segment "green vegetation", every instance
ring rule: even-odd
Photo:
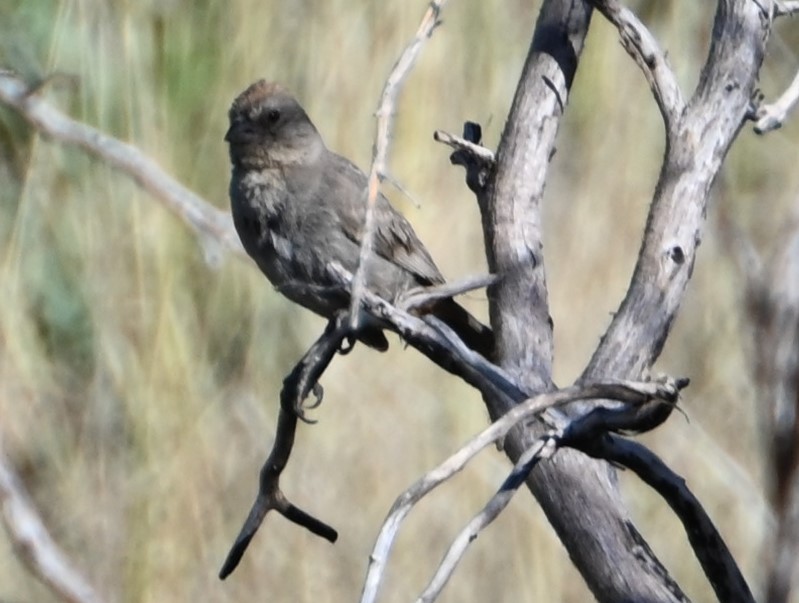
[[[324,323],[278,296],[254,267],[231,257],[213,268],[186,227],[120,174],[79,152],[38,138],[15,113],[0,107],[0,427],[3,443],[58,541],[109,599],[135,603],[178,601],[352,601],[357,595],[377,528],[397,493],[486,423],[479,396],[396,341],[384,356],[362,348],[335,360],[323,381],[327,394],[314,426],[303,427],[282,485],[295,501],[340,530],[340,541],[333,547],[277,517],[269,517],[236,574],[221,584],[215,575],[251,503],[261,462],[270,446],[282,378]],[[260,76],[281,81],[299,96],[330,146],[366,168],[373,143],[374,111],[384,79],[421,17],[425,2],[142,0],[7,0],[0,9],[0,64],[34,77],[57,72],[75,75],[75,84],[56,84],[46,97],[69,113],[144,149],[177,178],[219,207],[227,207],[228,159],[223,142],[228,104],[240,90]],[[691,290],[658,369],[692,379],[684,404],[690,423],[677,416],[645,441],[687,480],[714,518],[755,590],[761,577],[758,544],[768,529],[756,405],[745,353],[749,329],[741,304],[742,278],[718,238],[718,216],[725,213],[765,253],[798,195],[797,120],[762,140],[745,128],[722,173]],[[583,367],[628,283],[662,151],[662,125],[643,78],[621,48],[614,31],[596,16],[553,160],[545,217],[547,267],[556,332],[558,383],[567,384]],[[435,128],[458,132],[466,118],[483,123],[487,146],[496,146],[530,39],[537,5],[464,0],[452,3],[403,91],[391,155],[391,173],[421,201],[421,208],[388,188],[448,277],[484,271],[478,210],[446,148],[431,141]],[[588,594],[537,506],[524,492],[471,549],[441,601],[584,601]],[[491,495],[509,468],[503,455],[492,450],[412,514],[395,551],[384,600],[403,601],[419,592],[456,531]],[[686,88],[696,81],[710,33],[710,3],[640,1],[633,3],[661,39]],[[623,475],[640,528],[695,602],[713,599],[678,525],[661,501]],[[52,601],[52,597],[25,572],[0,531],[0,601]],[[772,96],[789,81],[796,64],[786,30],[775,40],[762,86]],[[466,302],[475,313],[486,315],[484,296],[475,294]]]

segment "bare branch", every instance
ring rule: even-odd
[[[633,12],[623,6],[616,0],[591,0],[595,7],[618,29],[622,45],[639,66],[648,82],[665,123],[667,135],[671,137],[674,133],[674,125],[685,109],[685,101],[681,92],[675,75],[668,64],[665,53],[661,50],[655,38]]]
[[[633,405],[640,405],[654,399],[673,403],[685,382],[664,380],[660,382],[618,382],[576,386],[538,395],[518,404],[480,433],[472,438],[454,454],[422,477],[398,497],[384,522],[373,550],[361,599],[362,603],[372,602],[376,598],[388,557],[401,523],[415,504],[439,485],[463,469],[470,460],[486,447],[506,436],[512,428],[542,414],[549,409],[579,400],[600,398],[617,400]],[[572,423],[557,415],[549,415],[551,424],[557,424],[562,434]],[[527,451],[517,460],[517,468],[524,466],[531,460]],[[483,522],[491,513],[500,511],[496,503],[491,503],[492,509],[487,516],[476,521]],[[515,480],[520,474],[515,470],[510,479]],[[523,481],[527,475],[528,471],[520,476]],[[528,451],[536,447],[535,442]],[[517,488],[520,484],[513,481]]]
[[[354,310],[359,307],[366,285],[366,266],[372,253],[375,224],[374,209],[378,198],[380,182],[387,172],[387,158],[393,118],[400,87],[409,73],[424,44],[431,36],[435,28],[440,24],[439,15],[447,0],[432,0],[413,39],[401,54],[384,85],[376,115],[377,119],[377,131],[373,159],[369,174],[366,195],[366,213],[362,234],[358,265],[352,285],[350,320],[353,332],[358,330],[358,312]]]
[[[495,165],[495,159],[494,152],[487,148],[458,136],[449,133],[442,130],[436,130],[434,133],[434,140],[442,143],[456,150],[462,150],[467,152],[491,166]]]
[[[386,327],[400,335],[404,340],[445,370],[459,376],[486,396],[491,395],[502,399],[509,405],[527,398],[523,391],[511,376],[478,353],[467,347],[463,342],[447,325],[430,315],[421,317],[413,315],[393,305],[367,289],[363,293],[362,308],[385,323]],[[344,286],[348,286],[352,281],[352,275],[338,263],[331,263],[328,267],[331,278],[335,278]]]
[[[220,247],[243,258],[247,257],[236,233],[229,213],[219,210],[171,177],[139,149],[69,117],[54,107],[42,97],[43,85],[29,85],[16,75],[8,71],[0,70],[0,102],[15,110],[39,132],[59,142],[76,146],[123,172],[175,214],[197,234],[208,262],[216,263]]]
[[[479,513],[473,517],[457,536],[448,550],[429,584],[418,599],[418,603],[431,603],[436,600],[468,548],[482,530],[495,520],[504,509],[535,466],[542,460],[551,457],[557,449],[555,435],[547,435],[538,439],[535,445],[521,455],[514,468],[497,493]]]
[[[792,16],[797,13],[799,13],[799,1],[795,0],[775,0],[773,1],[774,8],[773,17]]]
[[[763,22],[756,4],[748,0],[721,0],[716,16],[709,56],[695,93],[677,125],[677,136],[671,138],[653,198],[642,245],[628,291],[582,377],[593,382],[607,375],[635,378],[650,367],[659,356],[678,311],[692,273],[698,247],[701,242],[706,218],[710,191],[726,154],[750,111],[750,103],[765,50],[768,25]]]
[[[647,484],[660,494],[682,522],[692,548],[716,594],[718,601],[725,603],[754,603],[754,599],[746,582],[724,541],[700,503],[687,487],[685,480],[676,474],[652,452],[639,443],[611,435],[604,438],[596,438],[589,432],[588,437],[573,437],[563,444],[577,447],[585,453],[616,463],[632,470]],[[628,527],[642,546],[647,546],[642,537],[630,523]]]
[[[341,316],[329,324],[326,330],[308,351],[284,381],[278,420],[272,451],[261,469],[258,493],[248,516],[219,573],[220,579],[224,579],[236,569],[248,546],[269,511],[275,510],[289,520],[308,529],[313,533],[334,543],[338,535],[334,529],[293,505],[280,490],[279,482],[280,476],[288,461],[293,446],[298,418],[303,417],[303,404],[308,395],[313,392],[317,395],[316,407],[321,400],[321,393],[318,388],[318,380],[350,332],[347,316]]]
[[[789,114],[796,106],[799,101],[799,70],[790,85],[780,97],[775,102],[763,105],[757,111],[757,120],[753,130],[758,134],[764,134],[772,130],[779,128],[783,125]]]
[[[12,468],[4,453],[0,449],[0,505],[2,509],[2,519],[9,537],[19,558],[33,575],[50,589],[60,600],[70,603],[99,603],[103,600],[85,578],[72,565],[66,556],[53,540],[37,511],[29,499],[22,484]]]
[[[398,307],[407,311],[419,311],[432,306],[436,302],[490,286],[499,279],[493,275],[476,275],[438,285],[414,288],[401,295],[397,303]]]
[[[496,156],[498,162],[485,187],[476,193],[483,221],[489,271],[502,277],[498,284],[489,288],[491,325],[497,341],[498,362],[524,385],[527,392],[538,393],[552,389],[553,333],[549,311],[542,238],[541,211],[547,174],[561,117],[567,104],[592,12],[590,3],[580,0],[545,0],[542,4],[532,42]],[[650,549],[639,555],[625,526],[630,520],[611,468],[568,448],[558,455],[558,462],[541,464],[528,478],[528,485],[595,597],[601,601],[635,600],[684,601],[684,595],[666,583],[667,572]],[[504,442],[504,449],[514,463],[527,451],[544,428],[532,423],[510,433]],[[493,420],[509,410],[502,399],[485,399]],[[606,371],[600,377],[629,375],[624,372]],[[608,563],[608,550],[613,550],[613,563]]]

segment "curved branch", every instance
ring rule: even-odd
[[[576,386],[537,395],[518,404],[469,441],[443,462],[423,476],[397,498],[382,526],[372,553],[360,603],[370,603],[376,599],[388,557],[401,524],[414,505],[438,486],[462,470],[471,459],[488,446],[503,439],[513,428],[541,415],[549,409],[581,400],[600,398],[616,400],[634,406],[641,406],[652,400],[669,406],[675,402],[680,389],[688,383],[684,380],[666,380],[657,382],[615,382]],[[484,527],[502,510],[512,494],[509,490],[517,489],[532,469],[531,460],[540,458],[542,440],[538,439],[517,460],[516,467],[498,494],[499,499],[490,501],[488,510],[467,527],[446,557],[447,572],[451,572],[457,559],[457,554],[465,551],[463,535],[479,526]],[[551,415],[547,419],[557,430],[558,435],[569,431],[577,421],[566,420],[560,415]],[[592,433],[596,435],[604,432],[604,427],[593,421],[582,421],[581,434]],[[437,584],[444,578],[442,574],[432,581]],[[551,438],[550,433],[543,438]]]
[[[680,306],[692,273],[706,218],[710,191],[726,154],[750,111],[750,102],[763,58],[768,30],[755,3],[750,0],[720,0],[715,20],[710,52],[696,91],[682,116],[675,125],[676,135],[670,139],[650,209],[642,245],[627,294],[580,379],[593,381],[607,375],[634,379],[651,366],[659,356]]]
[[[327,328],[286,378],[280,396],[281,403],[273,447],[261,470],[258,493],[250,511],[219,573],[220,579],[224,579],[236,569],[248,546],[269,511],[275,510],[290,521],[331,542],[336,542],[337,534],[334,529],[290,503],[280,489],[279,482],[280,476],[288,461],[293,446],[298,418],[303,418],[302,410],[305,399],[312,391],[318,395],[314,407],[321,402],[321,393],[318,387],[318,380],[350,332],[347,316],[343,315],[329,323]]]
[[[687,486],[684,480],[670,469],[658,456],[639,443],[613,436],[602,438],[572,438],[567,445],[575,446],[587,454],[613,462],[633,470],[644,482],[660,494],[682,522],[692,548],[719,601],[725,603],[754,603],[753,595],[723,539],[700,503]],[[642,539],[636,530],[637,537]]]
[[[71,564],[66,556],[52,539],[38,512],[30,501],[21,483],[4,453],[0,449],[0,506],[3,522],[10,540],[19,558],[32,574],[49,588],[59,599],[68,603],[101,603],[103,600],[90,584]]]
[[[35,85],[30,85],[12,72],[0,69],[0,102],[14,109],[40,133],[59,142],[77,146],[89,154],[107,163],[132,178],[135,182],[176,215],[198,234],[206,259],[210,262],[216,261],[218,246],[243,258],[247,257],[235,231],[230,214],[218,209],[171,177],[154,161],[137,148],[88,125],[73,119],[51,105],[41,95],[48,81]]]
[[[675,75],[668,64],[665,53],[661,50],[656,40],[645,26],[632,11],[622,6],[615,0],[591,0],[593,5],[618,29],[622,45],[638,65],[646,77],[664,121],[668,138],[674,134],[675,124],[685,109],[685,101],[681,92]]]

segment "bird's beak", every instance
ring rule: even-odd
[[[225,135],[224,140],[231,144],[239,144],[251,142],[256,139],[256,133],[248,124],[241,122],[233,122]]]

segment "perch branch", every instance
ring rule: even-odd
[[[498,396],[510,404],[512,400],[520,401],[528,397],[510,375],[469,348],[455,335],[443,329],[444,325],[428,315],[423,317],[415,316],[389,303],[367,289],[363,291],[362,308],[385,323],[385,325],[444,370],[456,375],[486,395]],[[349,286],[354,276],[335,261],[328,266],[330,276],[338,281],[341,286]]]
[[[337,534],[333,529],[290,504],[279,488],[279,477],[286,465],[293,445],[297,419],[303,417],[304,401],[333,357],[351,333],[349,315],[343,314],[329,324],[325,332],[309,350],[286,379],[281,394],[281,405],[273,448],[261,471],[258,493],[250,512],[225,561],[219,575],[222,580],[235,570],[257,530],[270,510],[276,510],[287,518],[331,542],[336,540]],[[442,367],[460,376],[479,389],[495,396],[514,397],[521,400],[524,396],[508,376],[480,355],[467,348],[457,336],[448,337],[422,319],[397,308],[365,289],[362,304],[366,310],[386,322],[387,327],[398,333]],[[342,287],[350,287],[354,276],[336,263],[330,265],[330,273]]]
[[[661,50],[655,38],[633,12],[623,6],[616,0],[592,0],[592,4],[618,29],[622,45],[643,72],[651,89],[666,126],[667,135],[671,137],[674,133],[674,125],[685,109],[685,102],[674,73],[668,64],[665,53]]]
[[[372,163],[368,177],[366,196],[366,210],[362,233],[358,267],[353,280],[352,287],[350,319],[352,323],[352,330],[357,331],[358,312],[354,310],[359,307],[365,289],[366,267],[372,253],[375,224],[375,208],[380,191],[379,189],[381,180],[387,172],[387,159],[393,119],[400,87],[409,73],[424,45],[440,22],[439,15],[447,0],[434,0],[430,2],[414,37],[401,54],[385,83],[376,115],[377,119],[377,132]]]
[[[11,542],[18,557],[33,575],[50,589],[60,600],[70,603],[101,603],[102,598],[79,572],[73,566],[51,537],[39,514],[29,499],[22,484],[12,468],[5,454],[0,449],[0,506],[2,510],[2,519]]]
[[[258,493],[248,516],[219,573],[220,579],[224,579],[235,570],[255,534],[269,511],[275,510],[290,521],[304,527],[313,533],[334,543],[338,536],[335,530],[290,503],[279,488],[279,478],[288,461],[293,446],[298,418],[303,416],[301,410],[308,395],[314,393],[319,404],[321,394],[317,381],[350,333],[347,316],[343,315],[330,322],[327,328],[286,378],[281,392],[279,417],[272,451],[261,469]]]

